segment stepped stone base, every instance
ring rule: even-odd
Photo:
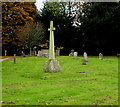
[[[50,73],[55,72],[61,72],[61,68],[59,62],[58,61],[54,59],[51,59],[47,61],[46,62],[44,66],[44,72],[52,72]]]

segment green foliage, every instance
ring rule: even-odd
[[[63,54],[69,54],[71,49],[75,49],[75,51],[83,53],[84,51],[88,52],[92,55],[96,55],[100,52],[101,52],[108,55],[109,54],[114,54],[114,55],[120,52],[119,48],[118,50],[118,45],[119,41],[118,37],[120,34],[120,3],[116,2],[94,2],[87,2],[82,4],[79,2],[46,2],[44,3],[44,7],[41,11],[36,13],[36,8],[34,4],[35,3],[27,2],[8,2],[4,3],[1,4],[3,4],[2,8],[3,8],[2,14],[3,24],[2,32],[3,36],[3,48],[9,50],[15,50],[11,47],[13,47],[18,50],[19,41],[20,42],[16,35],[17,35],[19,29],[26,27],[24,26],[26,22],[30,21],[34,22],[39,20],[43,22],[46,28],[42,31],[46,30],[47,33],[44,34],[44,39],[40,40],[43,42],[47,40],[49,40],[49,31],[48,33],[49,24],[50,20],[53,20],[54,24],[55,29],[56,27],[55,36],[55,46],[58,47],[64,47],[64,49],[60,52]],[[23,32],[24,34],[24,29]]]
[[[97,3],[85,3],[83,6],[83,10],[82,10],[80,15],[81,25],[82,38],[82,42],[84,45],[85,50],[89,50],[87,51],[91,52],[96,50],[97,53],[101,51],[103,52],[103,51],[108,54],[109,53],[117,53],[118,49],[117,48],[118,34],[120,34],[120,29],[119,31],[118,26],[120,26],[120,22],[117,20],[120,15],[118,11],[120,11],[120,4],[118,3],[99,3],[95,2]],[[109,48],[110,47],[114,47],[114,52]],[[92,49],[89,48],[92,47]]]
[[[53,20],[56,28],[55,35],[55,43],[57,46],[58,47],[63,46],[61,47],[65,47],[63,51],[62,50],[62,54],[69,54],[69,53],[72,48],[79,52],[83,52],[82,53],[85,51],[89,52],[91,54],[97,55],[97,53],[101,52],[105,54],[117,54],[115,53],[119,52],[118,47],[118,43],[119,43],[118,39],[118,35],[120,35],[120,23],[119,19],[120,15],[119,13],[120,9],[120,3],[112,2],[113,3],[108,2],[108,3],[103,2],[99,2],[93,3],[95,2],[84,3],[82,4],[78,2],[74,3],[72,2],[68,2],[60,3],[62,2],[57,3],[51,2],[47,2],[44,4],[44,8],[42,10],[41,14],[41,18],[45,24],[46,26],[46,30],[48,29],[50,20]],[[108,47],[113,47],[115,48],[110,48]]]
[[[99,61],[98,57],[89,57],[89,61],[86,65],[82,65],[82,57],[78,57],[77,61],[71,57],[65,56],[61,56],[56,58],[60,63],[62,70],[62,72],[56,73],[47,73],[43,72],[43,66],[45,61],[47,61],[47,58],[41,57],[17,57],[17,63],[13,65],[13,59],[7,60],[2,63],[2,99],[3,105],[118,105],[118,61],[117,57],[104,57],[104,59]]]
[[[73,26],[71,25],[73,25],[73,21],[74,17],[69,15],[68,12],[68,7],[67,9],[68,4],[67,2],[63,3],[63,2],[56,3],[52,2],[46,2],[44,5],[44,7],[41,14],[41,18],[44,23],[45,23],[46,27],[46,31],[48,30],[49,26],[49,21],[52,20],[53,20],[54,24],[55,29],[56,27],[55,36],[55,46],[58,47],[66,45],[68,45],[67,43],[70,39],[74,38],[73,33],[74,29],[75,30]],[[45,38],[49,38],[49,33],[48,31],[48,36]],[[66,42],[66,43],[67,44],[64,44],[65,42]],[[67,42],[66,40],[66,38],[67,40],[68,38]]]

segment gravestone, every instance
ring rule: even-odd
[[[14,64],[16,64],[16,54],[14,54]]]
[[[25,53],[23,51],[21,52],[23,57],[25,57]]]
[[[5,56],[7,56],[7,50],[5,50]]]
[[[60,49],[57,49],[56,52],[56,56],[60,56]]]
[[[70,54],[68,55],[70,56],[74,56],[74,49],[72,49]]]
[[[46,72],[61,72],[61,68],[59,62],[55,59],[55,55],[54,42],[54,34],[53,30],[55,30],[55,28],[53,26],[53,21],[50,21],[50,28],[48,29],[50,32],[50,36],[49,49],[49,60],[45,62],[45,63],[43,71]]]
[[[72,49],[71,52],[71,56],[74,56],[74,49]]]
[[[69,56],[72,56],[70,52]]]
[[[102,60],[103,60],[103,54],[101,53],[99,53],[99,59]]]
[[[41,51],[41,55],[45,57],[48,57],[49,55],[49,50],[47,49],[42,49]]]
[[[22,52],[21,50],[22,56],[24,54],[23,50]]]
[[[25,54],[22,50],[21,54],[22,52],[22,55],[26,55]]]
[[[39,56],[42,57],[40,56],[47,57],[49,56],[49,50],[47,49],[42,49],[40,52],[39,50],[37,56]]]
[[[74,59],[77,59],[78,53],[79,52],[74,52]]]
[[[86,60],[84,59],[82,59],[82,65],[86,65]]]
[[[42,52],[40,51],[39,50],[37,56],[42,56]]]
[[[84,59],[86,60],[87,63],[88,61],[88,57],[86,52],[84,52],[83,57],[84,55]]]

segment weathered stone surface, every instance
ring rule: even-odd
[[[74,49],[72,49],[70,54],[68,55],[70,56],[74,56]]]
[[[5,50],[5,56],[7,56],[7,50]]]
[[[84,58],[82,61],[82,65],[86,65],[86,61],[87,62]]]
[[[101,53],[99,53],[99,59],[102,60],[103,60],[103,54]]]
[[[72,49],[71,52],[71,56],[74,56],[74,49]]]
[[[40,51],[39,50],[37,56],[42,56],[42,52]]]
[[[47,61],[46,62],[44,66],[44,72],[61,72],[61,68],[59,62],[58,61],[54,59],[51,59]]]
[[[72,56],[71,52],[69,55],[70,56]]]
[[[44,57],[48,57],[49,55],[49,50],[47,49],[41,49],[41,51],[38,51],[38,52],[37,56]]]
[[[86,60],[87,63],[88,61],[88,57],[86,52],[84,52],[83,57],[84,55],[84,59]]]
[[[56,52],[56,56],[60,56],[60,49],[57,49]]]
[[[77,59],[78,53],[79,52],[74,52],[74,59]]]

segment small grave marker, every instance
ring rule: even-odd
[[[56,52],[56,56],[60,56],[60,49],[57,49]]]
[[[82,61],[82,65],[86,65],[86,60],[84,58]]]
[[[7,56],[7,50],[5,50],[5,56]]]
[[[84,52],[83,57],[84,55],[84,59],[86,60],[87,63],[88,61],[88,57],[86,52]]]
[[[40,52],[39,50],[37,56],[42,56],[41,50]]]
[[[74,59],[77,59],[78,53],[79,52],[74,52]]]
[[[16,64],[16,54],[14,54],[14,64]]]
[[[101,53],[99,53],[99,59],[102,60],[103,60],[103,54]]]

